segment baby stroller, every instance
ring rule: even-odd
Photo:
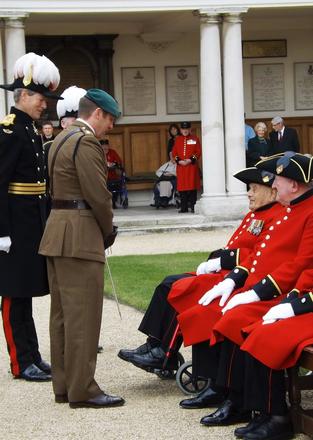
[[[123,167],[118,164],[114,164],[114,166],[109,168],[108,182],[107,183],[109,191],[112,193],[112,199],[113,209],[117,208],[117,205],[127,210],[128,206],[128,193],[126,185],[127,180],[125,171]],[[110,171],[114,171],[114,177],[114,178],[110,177]]]
[[[155,206],[157,210],[161,207],[166,208],[169,206],[174,206],[179,207],[179,198],[178,194],[176,190],[176,165],[169,161],[162,165],[156,172],[158,178],[154,186],[153,192],[154,194],[154,204],[151,206]]]

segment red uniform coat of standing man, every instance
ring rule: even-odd
[[[200,176],[198,164],[198,161],[201,155],[201,145],[198,137],[191,134],[191,126],[190,122],[181,122],[181,135],[176,137],[175,143],[172,152],[172,156],[174,157],[177,164],[177,190],[179,191],[181,199],[181,208],[179,212],[183,213],[188,211],[188,206],[194,213],[194,208],[197,198],[197,192],[200,188]]]

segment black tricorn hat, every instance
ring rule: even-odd
[[[275,177],[274,174],[264,170],[260,170],[255,167],[251,167],[238,171],[238,172],[234,174],[234,177],[246,184],[255,183],[271,187]]]
[[[180,123],[180,127],[183,129],[186,129],[191,128],[191,123],[187,121],[182,122]]]
[[[22,56],[15,62],[14,69],[14,79],[13,83],[0,85],[0,88],[10,91],[14,91],[16,89],[27,89],[41,94],[46,97],[54,99],[64,99],[52,92],[58,87],[60,79],[59,71],[52,61],[44,56],[40,56],[31,52]]]
[[[313,178],[313,158],[302,154],[291,151],[287,151],[287,152],[269,157],[257,163],[256,167],[261,170],[265,170],[270,172],[276,175],[289,178],[296,181],[303,183],[309,183]]]

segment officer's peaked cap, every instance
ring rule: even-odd
[[[84,96],[93,102],[99,107],[106,112],[111,114],[112,115],[116,118],[118,118],[121,114],[120,110],[119,109],[118,103],[111,95],[104,91],[100,89],[96,89],[94,88],[88,90],[86,95]]]
[[[313,157],[312,157],[291,151],[287,151],[287,152],[269,157],[257,163],[256,167],[261,170],[265,170],[270,172],[276,175],[286,177],[302,183],[309,183],[313,178]]]
[[[254,167],[250,167],[239,171],[238,172],[234,174],[234,177],[246,184],[255,183],[271,187],[275,177],[273,173],[263,170],[259,170],[258,168]]]

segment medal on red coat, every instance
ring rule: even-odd
[[[253,219],[250,224],[248,228],[247,227],[247,231],[256,236],[260,234],[262,230],[264,225],[264,221],[262,220]]]

